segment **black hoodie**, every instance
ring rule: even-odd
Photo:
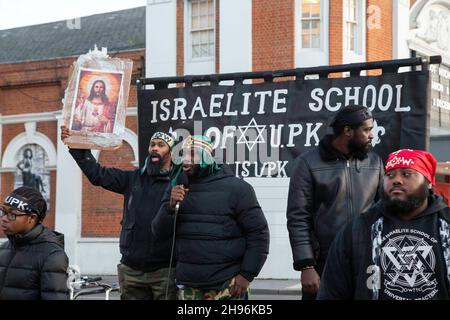
[[[429,197],[429,203],[426,210],[411,220],[405,221],[390,213],[385,211],[381,201],[367,212],[347,225],[340,232],[331,246],[324,272],[322,276],[318,299],[393,299],[397,300],[418,299],[441,299],[448,300],[450,295],[450,210],[440,197],[434,195]],[[377,281],[376,275],[381,275],[381,281]]]
[[[67,278],[68,258],[64,251],[64,236],[60,233],[45,228],[42,224],[38,224],[34,228],[24,235],[18,235],[7,237],[10,240],[0,245],[0,300],[64,300],[69,299],[69,292],[67,286]]]
[[[176,241],[176,277],[177,283],[191,287],[207,289],[219,289],[224,282],[239,274],[251,281],[258,275],[266,259],[269,248],[269,231],[267,222],[261,209],[252,186],[240,179],[235,177],[227,166],[223,166],[221,170],[209,177],[192,180],[188,185],[189,191],[180,206],[177,222]],[[173,225],[173,212],[169,207],[170,193],[170,188],[164,197],[162,206],[152,225],[154,234],[166,238],[172,236],[165,230],[171,230]]]

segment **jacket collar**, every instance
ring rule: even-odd
[[[208,183],[214,181],[229,177],[234,177],[233,171],[231,169],[228,165],[222,165],[220,169],[215,173],[212,175],[204,177],[194,177],[189,179],[189,183],[198,184]]]
[[[38,223],[35,227],[28,232],[24,234],[15,234],[17,235],[8,236],[8,238],[12,245],[15,247],[26,245],[38,237],[42,232],[44,228],[42,224]]]

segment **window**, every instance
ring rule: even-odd
[[[213,0],[189,0],[190,10],[190,26],[191,52],[191,58],[198,58],[215,57],[215,6]]]
[[[321,5],[320,0],[301,0],[301,47],[305,49],[306,48],[311,48],[320,49],[321,45]]]
[[[345,30],[344,35],[345,33],[345,50],[348,51],[357,52],[357,36],[358,32],[357,11],[357,0],[345,0],[344,8],[345,12],[344,14],[345,18],[345,27],[344,25]]]
[[[330,0],[295,0],[296,39],[295,44],[296,49],[295,62],[295,67],[310,67],[329,64],[329,12]]]
[[[366,0],[343,0],[343,17],[342,21],[343,25],[342,40],[343,63],[353,63],[366,61]]]

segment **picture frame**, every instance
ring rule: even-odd
[[[125,132],[126,111],[128,100],[133,62],[129,59],[110,58],[103,47],[101,52],[97,49],[79,57],[70,70],[69,79],[63,102],[63,123],[70,131],[70,135],[62,142],[72,148],[106,150],[115,150],[121,146]]]
[[[83,68],[79,68],[76,85],[76,89],[77,94],[73,102],[71,110],[71,115],[69,123],[69,129],[74,131],[104,133],[113,133],[115,124],[117,119],[117,109],[119,100],[123,90],[123,72]]]

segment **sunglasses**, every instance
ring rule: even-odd
[[[1,217],[6,216],[9,221],[15,221],[18,215],[19,216],[31,215],[31,213],[18,213],[16,212],[21,212],[14,209],[5,207],[5,206],[0,205],[0,218],[3,218]]]

